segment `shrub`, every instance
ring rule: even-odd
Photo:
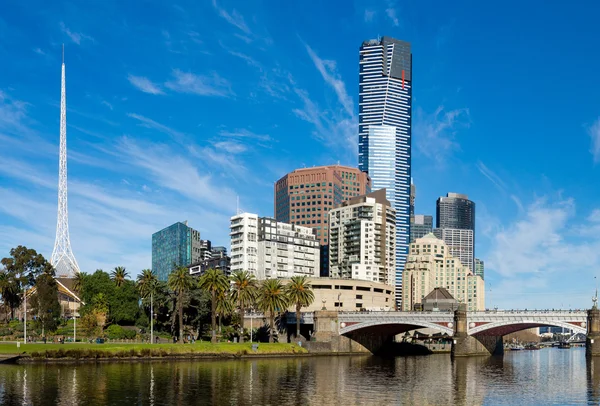
[[[112,340],[117,339],[121,339],[125,338],[125,331],[121,326],[114,324],[109,326],[106,330],[106,334],[108,338]]]

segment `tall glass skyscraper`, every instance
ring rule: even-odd
[[[412,88],[412,57],[410,43],[387,37],[364,41],[360,49],[359,92],[359,169],[368,173],[372,180],[372,190],[387,188],[387,198],[396,211],[396,300],[398,304],[401,299],[402,273],[408,253],[410,233],[411,146]]]
[[[200,236],[200,232],[188,226],[186,222],[178,222],[170,226],[153,234],[152,237],[152,269],[159,281],[167,281],[169,275],[174,268],[181,266],[187,266],[202,259],[204,252]]]

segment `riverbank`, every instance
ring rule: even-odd
[[[283,343],[221,343],[197,342],[193,344],[148,344],[134,343],[130,344],[112,343],[99,344],[81,343],[53,344],[34,343],[22,344],[18,348],[16,343],[0,343],[0,361],[20,363],[68,361],[115,361],[129,359],[163,359],[220,358],[233,358],[281,356],[294,356],[308,354],[307,350],[295,344]]]

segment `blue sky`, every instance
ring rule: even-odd
[[[58,153],[61,43],[66,48],[71,243],[82,270],[109,269],[122,264],[134,275],[151,264],[151,233],[183,219],[214,243],[229,246],[228,219],[235,212],[237,195],[243,210],[272,216],[273,182],[293,168],[334,163],[357,165],[358,48],[363,40],[386,34],[413,43],[413,177],[417,187],[417,213],[434,214],[436,198],[450,191],[468,194],[477,204],[476,256],[486,261],[487,306],[507,307],[589,307],[600,264],[600,205],[598,198],[600,147],[600,96],[597,5],[580,3],[575,9],[558,2],[503,3],[501,8],[485,2],[464,3],[380,1],[299,2],[211,0],[143,3],[6,1],[0,12],[0,251],[6,256],[10,248],[22,243],[50,256],[55,236]]]

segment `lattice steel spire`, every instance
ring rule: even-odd
[[[64,52],[64,44],[63,47],[63,54],[61,84],[60,126],[60,147],[59,170],[58,197],[58,207],[56,237],[53,252],[51,258],[51,263],[56,270],[56,275],[63,277],[74,277],[80,270],[71,248],[69,233],[68,217],[67,190],[67,156],[66,133],[66,94],[65,75]]]

